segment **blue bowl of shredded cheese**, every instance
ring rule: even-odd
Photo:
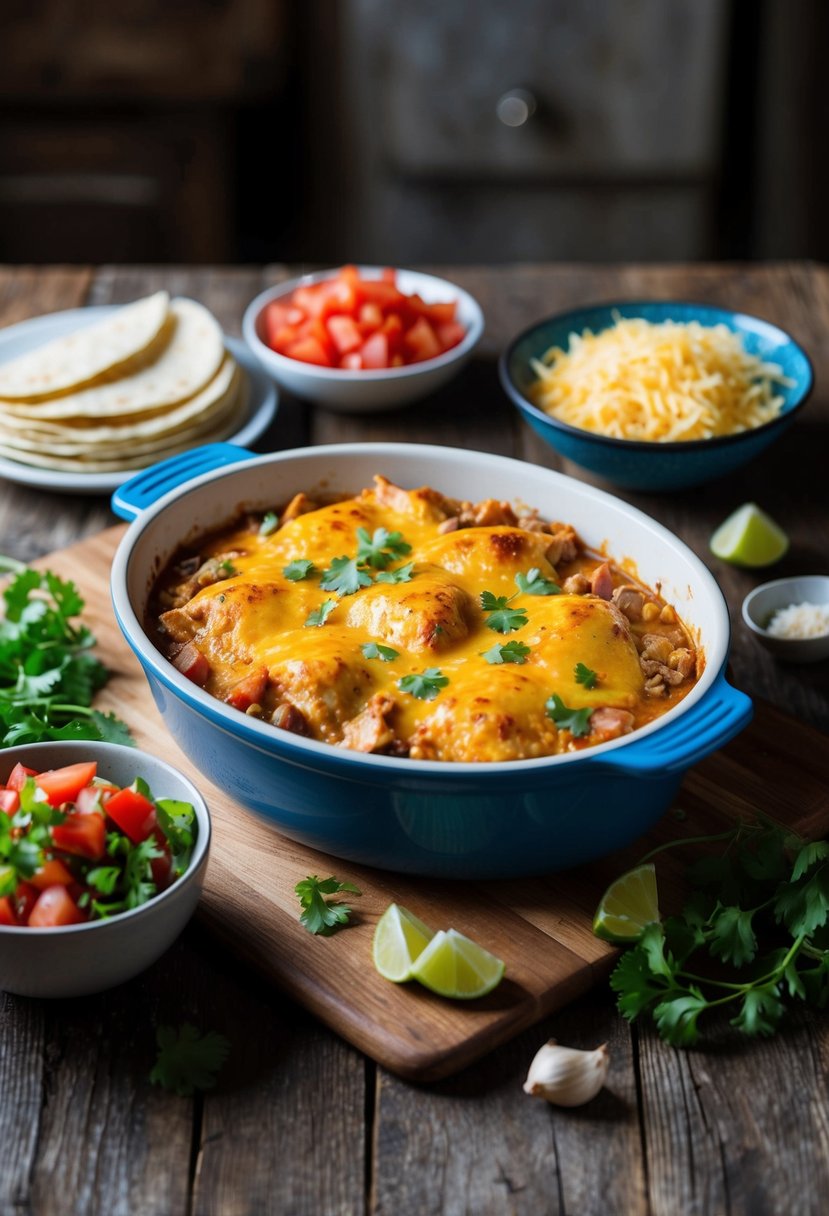
[[[562,456],[626,488],[657,491],[684,488],[718,478],[747,463],[775,441],[792,424],[796,411],[805,404],[814,382],[810,358],[789,334],[763,319],[718,307],[678,301],[627,301],[593,306],[544,319],[518,335],[501,356],[499,370],[502,385],[531,427]]]

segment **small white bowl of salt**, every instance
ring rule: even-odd
[[[829,575],[811,575],[777,580],[760,585],[746,597],[741,608],[744,623],[769,651],[779,658],[789,661],[807,663],[829,658]]]

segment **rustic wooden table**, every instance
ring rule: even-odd
[[[182,1216],[411,1214],[684,1216],[692,1213],[807,1214],[825,1212],[829,1175],[829,1028],[823,1015],[799,1014],[774,1039],[685,1053],[664,1045],[648,1026],[631,1028],[620,1019],[604,986],[452,1080],[422,1089],[387,1074],[243,969],[196,925],[142,978],[97,998],[53,1004],[0,996],[0,1216],[85,1214]],[[496,358],[508,339],[531,321],[558,310],[612,298],[681,297],[742,308],[784,325],[806,346],[817,368],[816,395],[797,424],[768,454],[732,478],[676,496],[621,494],[674,530],[710,565],[728,598],[734,626],[733,677],[738,686],[829,730],[829,664],[793,669],[777,664],[748,636],[738,617],[741,599],[761,578],[711,559],[706,543],[714,526],[739,503],[756,499],[786,527],[793,546],[773,574],[829,572],[829,396],[829,270],[809,265],[639,267],[586,265],[443,269],[479,299],[488,327],[476,359],[457,381],[431,400],[394,415],[338,417],[285,398],[258,450],[358,439],[422,440],[501,452],[559,469],[564,464],[518,420],[496,382]],[[0,271],[0,326],[56,309],[131,300],[162,286],[207,303],[230,334],[238,334],[243,307],[263,287],[289,275],[288,269],[124,268]],[[106,498],[59,496],[0,481],[0,550],[28,561],[114,523]],[[233,1051],[219,1088],[189,1101],[149,1085],[156,1023],[189,1020],[224,1031]],[[612,1058],[608,1088],[587,1108],[565,1111],[527,1100],[520,1087],[535,1048],[550,1034],[577,1047],[609,1040]]]

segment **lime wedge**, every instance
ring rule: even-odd
[[[596,936],[613,943],[628,944],[637,940],[647,925],[659,921],[658,897],[654,864],[648,863],[627,872],[614,881],[604,893],[594,917],[593,931]]]
[[[405,908],[392,903],[383,914],[376,926],[373,939],[373,959],[376,970],[385,978],[395,982],[404,982],[412,977],[412,965],[434,936],[434,932]]]
[[[788,550],[790,540],[776,522],[754,503],[747,503],[737,509],[716,529],[710,540],[710,548],[714,555],[724,560],[748,567],[761,567],[770,565],[779,560]]]
[[[502,979],[505,969],[504,963],[472,940],[451,929],[438,931],[411,967],[411,975],[429,989],[441,996],[459,999],[473,999],[491,992]]]

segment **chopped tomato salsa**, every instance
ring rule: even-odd
[[[131,785],[123,788],[97,776],[97,762],[89,761],[39,773],[17,764],[0,790],[0,927],[56,927],[104,919],[139,906],[172,884],[188,867],[196,835],[195,809],[187,802],[155,798],[144,780],[137,776]]]
[[[345,266],[329,279],[296,288],[289,296],[269,302],[263,313],[264,342],[277,353],[319,366],[347,370],[373,370],[401,367],[437,357],[461,343],[467,330],[456,318],[457,301],[426,302],[416,293],[407,295],[398,288],[394,268],[384,269],[381,279],[362,277],[355,266]]]

